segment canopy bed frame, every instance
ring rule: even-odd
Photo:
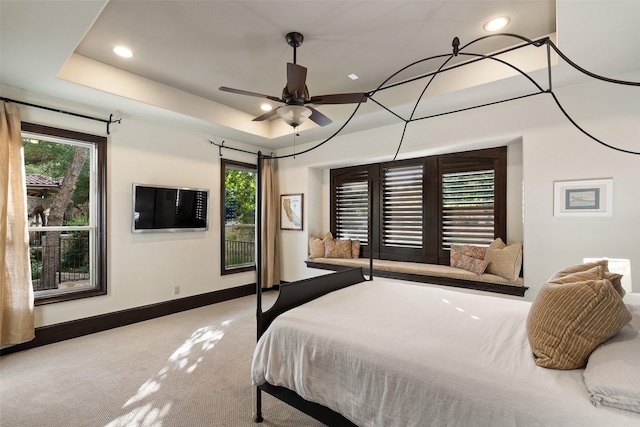
[[[585,135],[602,145],[615,150],[636,155],[640,153],[615,147],[605,143],[581,128],[576,121],[572,119],[553,93],[551,77],[551,50],[555,51],[558,55],[574,68],[590,77],[611,83],[639,87],[640,83],[616,80],[596,75],[578,66],[562,53],[548,37],[533,41],[517,35],[509,34],[501,34],[479,38],[462,47],[457,37],[452,41],[453,53],[428,58],[418,61],[403,68],[390,77],[375,90],[366,94],[367,98],[373,101],[404,122],[405,126],[395,157],[400,149],[406,128],[410,122],[486,106],[544,93],[551,94],[561,111],[572,124]],[[412,80],[428,78],[429,80],[416,103],[416,107],[436,75],[440,73],[486,59],[498,62],[517,71],[535,86],[537,92],[501,101],[488,103],[472,107],[419,118],[414,118],[415,108],[409,118],[404,118],[389,109],[373,98],[377,92],[392,88],[408,82],[386,85],[391,78],[410,67],[424,61],[436,58],[444,58],[442,65],[434,72]],[[336,291],[342,290],[368,281],[364,278],[362,268],[349,269],[313,278],[280,285],[279,294],[275,303],[270,309],[262,311],[262,248],[259,238],[256,246],[257,274],[256,286],[257,302],[257,336],[258,340],[268,329],[276,317],[292,309],[303,305]],[[292,390],[266,383],[256,387],[254,422],[263,422],[261,392],[263,391],[277,398],[328,425],[335,426],[355,426],[349,419],[328,407],[306,400]],[[546,46],[548,67],[548,89],[544,89],[523,71],[498,57],[500,54],[531,45],[537,47]],[[257,235],[262,236],[262,194],[261,177],[263,160],[285,158],[304,154],[317,148],[335,137],[349,122],[358,110],[359,103],[350,118],[332,135],[318,144],[304,151],[281,156],[265,156],[260,152],[251,154],[257,154],[258,183],[257,190]],[[514,37],[525,43],[490,55],[475,54],[463,52],[465,48],[485,38],[496,36]],[[460,55],[465,55],[472,59],[468,62],[446,67],[451,60]],[[249,151],[227,146],[210,141],[219,148],[221,156],[223,148],[245,152]],[[370,254],[369,272],[373,272],[373,260]],[[374,280],[371,275],[368,280]]]

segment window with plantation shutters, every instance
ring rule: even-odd
[[[506,147],[494,148],[343,168],[331,170],[331,232],[339,239],[359,240],[365,244],[361,256],[368,257],[370,249],[376,259],[442,264],[449,265],[450,244],[489,245],[497,236],[506,239]]]
[[[382,198],[382,244],[387,247],[421,248],[423,244],[423,164],[409,166],[384,168],[383,173]]]
[[[468,244],[482,246],[487,246],[494,240],[495,220],[495,175],[493,170],[488,170],[442,173],[442,249],[448,250],[452,244]]]
[[[368,241],[369,194],[368,185],[368,174],[366,170],[352,174],[338,183],[335,188],[335,237],[339,239],[360,240],[361,244],[367,245]]]

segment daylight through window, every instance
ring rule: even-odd
[[[104,264],[104,238],[100,232],[105,220],[103,210],[103,179],[98,180],[99,172],[104,166],[104,161],[99,162],[99,152],[104,144],[104,138],[35,125],[23,124],[23,141],[25,164],[29,230],[29,241],[33,288],[37,303],[50,302],[102,294],[106,291]]]

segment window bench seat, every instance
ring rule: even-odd
[[[396,261],[373,259],[373,277],[381,277],[418,282],[427,283],[478,290],[517,296],[523,296],[528,288],[524,286],[524,280],[521,276],[513,283],[505,278],[495,275],[486,273],[479,275],[463,269],[443,265]],[[362,267],[364,274],[369,274],[369,258],[346,259],[342,258],[313,258],[306,261],[307,267],[327,270],[338,271],[354,267]]]

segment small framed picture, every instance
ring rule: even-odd
[[[280,228],[283,230],[303,230],[303,194],[287,194],[281,196],[280,223]]]
[[[612,209],[613,205],[613,179],[597,179],[595,180],[565,181],[558,181],[554,182],[554,216],[559,217],[609,217],[613,215]]]

